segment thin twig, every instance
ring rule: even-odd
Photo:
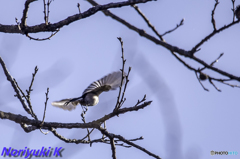
[[[29,33],[25,34],[30,40],[34,40],[39,41],[49,40],[61,30],[59,29],[54,32],[52,32],[50,36],[46,38],[40,38],[42,39],[38,38],[34,38],[32,37],[28,34]]]
[[[123,90],[120,102],[120,106],[119,104],[118,109],[122,106],[126,99],[127,98],[124,98],[127,86],[127,85],[129,81],[129,79],[128,79],[131,69],[131,67],[129,67],[128,73],[125,78],[126,81],[124,86],[124,90]],[[125,61],[126,61],[126,60],[125,59]]]
[[[46,2],[47,1],[43,0],[44,9],[43,14],[44,12],[44,20],[46,25],[48,25],[47,13]]]
[[[20,21],[19,23],[17,18],[15,18],[15,20],[19,30],[21,31],[21,30]]]
[[[162,35],[160,35],[153,25],[152,25],[145,15],[143,14],[137,5],[132,5],[132,6],[138,13],[145,21],[148,25],[159,38],[163,41],[164,41],[164,38],[163,40]]]
[[[227,83],[224,81],[228,81],[232,79],[219,79],[211,77],[208,78],[210,79],[221,83],[232,87],[236,87],[240,88],[240,86],[239,85],[235,85]]]
[[[23,107],[27,113],[33,116],[31,113],[31,110],[30,110],[25,102],[25,101],[22,97],[21,92],[18,88],[18,87],[13,77],[12,77],[7,69],[5,64],[2,58],[1,57],[0,55],[0,63],[2,66],[4,72],[7,79],[11,84],[15,92],[17,97],[21,103]]]
[[[104,129],[106,129],[106,121],[104,121]],[[105,137],[104,133],[103,135],[102,133],[102,139],[106,138]]]
[[[184,61],[177,55],[173,52],[171,50],[172,55],[179,61],[183,64],[185,65],[183,66],[185,66],[189,69],[193,71],[197,71],[197,70],[189,65]]]
[[[110,17],[124,25],[130,29],[136,32],[141,36],[142,36],[155,43],[164,47],[172,52],[177,53],[186,57],[188,57],[201,64],[207,68],[219,73],[220,74],[224,76],[231,78],[229,79],[240,81],[240,77],[236,76],[224,71],[217,68],[209,65],[204,61],[194,56],[193,57],[193,53],[197,51],[202,44],[208,40],[213,36],[218,33],[240,22],[240,20],[234,22],[222,27],[223,28],[218,29],[217,31],[213,32],[207,36],[200,42],[190,51],[188,51],[184,50],[172,45],[169,45],[168,43],[161,41],[150,35],[145,32],[145,31],[134,26],[123,19],[110,12],[109,10],[102,10],[102,11],[106,16],[110,16]],[[95,6],[100,4],[97,3],[93,0],[86,0],[90,3]]]
[[[20,124],[24,131],[27,133],[31,132],[39,128],[35,126],[29,126],[26,124],[22,123]]]
[[[34,2],[35,1],[37,0],[26,0],[25,5],[25,7],[23,11],[23,15],[21,19],[21,25],[20,23],[21,29],[22,30],[24,30],[27,25],[27,22],[26,21],[29,7],[30,3]]]
[[[90,135],[93,131],[95,128],[94,128],[90,131],[88,131],[88,134],[80,140],[83,140],[88,137],[88,139],[90,139]],[[90,140],[89,140],[87,141],[92,141]]]
[[[214,63],[218,62],[218,61],[224,54],[225,53],[221,53],[217,59],[210,64],[211,67],[212,65],[213,67]]]
[[[79,14],[81,14],[80,5],[80,3],[77,4],[77,5],[79,12]]]
[[[224,54],[225,53],[221,53],[218,58],[211,63],[210,66],[213,66],[217,61],[218,63],[218,61]],[[204,68],[199,69],[200,72],[204,70],[205,68],[206,70],[206,67],[202,67]]]
[[[231,0],[232,2],[232,4],[233,8],[231,9],[233,13],[233,21],[232,22],[236,21],[235,20],[235,0]]]
[[[122,114],[133,111],[137,111],[141,109],[143,109],[151,104],[151,101],[147,101],[140,105],[135,107],[135,106],[130,107],[126,108],[122,108],[116,111],[117,112],[112,112],[97,120],[87,123],[66,123],[48,122],[44,122],[43,126],[42,124],[42,129],[49,129],[53,127],[54,128],[65,128],[69,129],[78,128],[84,128],[82,129],[89,128],[98,128],[100,124],[120,114]],[[21,114],[16,115],[18,114],[9,113],[2,111],[0,111],[0,118],[3,119],[7,119],[16,123],[22,124],[23,123],[25,124],[39,127],[41,121],[37,121],[34,119],[29,119],[28,117],[20,115]]]
[[[141,101],[138,100],[138,101],[135,106],[135,107],[138,106],[138,105],[146,100],[146,93]]]
[[[136,148],[155,158],[160,159],[161,159],[160,157],[154,154],[142,147],[126,139],[120,135],[116,135],[108,132],[108,131],[101,127],[97,128],[100,129],[98,130],[102,132],[101,133],[105,134],[107,137],[112,138],[117,138],[123,142]]]
[[[162,36],[166,36],[165,35],[170,33],[174,31],[184,24],[184,19],[182,19],[179,24],[176,25],[176,27],[170,30],[165,32],[165,33],[162,34]]]
[[[32,106],[30,96],[32,90],[33,92],[33,89],[32,88],[35,77],[38,71],[37,65],[34,70],[34,73],[32,75],[32,79],[28,90],[26,90],[27,94],[25,97],[29,107],[35,119],[38,120],[38,119],[32,108]]]
[[[141,137],[133,139],[128,139],[128,141],[134,141],[143,140],[144,139],[142,135]],[[120,142],[118,141],[123,142],[120,140],[115,140],[117,139],[114,140],[116,144],[117,143]],[[107,141],[109,140],[104,140]]]
[[[197,71],[195,71],[196,76],[199,82],[205,91],[210,91],[208,89],[204,87],[204,86],[200,80],[197,74]]]
[[[116,104],[114,110],[115,110],[119,109],[120,102],[120,98],[123,84],[125,82],[123,82],[125,77],[124,68],[126,60],[125,58],[124,60],[124,53],[123,42],[121,38],[122,37],[118,37],[119,42],[120,40],[121,47],[122,57],[121,55],[122,61],[122,66],[121,73],[122,71],[121,85],[119,87],[119,94],[118,95]]]
[[[82,120],[84,123],[86,123],[85,119],[85,115],[88,109],[88,108],[87,106],[85,111],[84,108],[81,114]],[[91,141],[90,136],[90,132],[88,128],[87,129],[87,133],[88,141]],[[90,146],[91,146],[91,145],[90,144]]]
[[[204,43],[210,39],[212,37],[218,33],[219,33],[224,30],[225,30],[230,27],[240,22],[240,20],[236,20],[238,21],[235,21],[227,25],[225,25],[222,27],[216,30],[212,30],[214,31],[208,35],[197,44],[192,48],[191,52],[194,53],[195,53],[198,48]],[[202,62],[201,64],[203,64]]]
[[[213,27],[214,31],[218,30],[216,28],[216,24],[214,16],[216,8],[219,3],[218,0],[215,0],[214,10],[213,8],[212,12],[211,16],[212,14],[212,20],[211,20]]]
[[[217,91],[221,92],[221,90],[216,87],[214,83],[213,83],[211,78],[209,78],[209,81],[214,87]]]
[[[73,139],[68,139],[61,135],[57,133],[55,129],[53,128],[51,128],[50,131],[58,138],[63,141],[67,143],[73,143],[77,144],[81,143],[84,144],[88,144],[96,142],[102,142],[102,139],[99,139],[88,141],[80,139],[81,140]]]
[[[45,118],[46,111],[47,103],[47,102],[49,98],[48,99],[49,88],[47,88],[47,92],[45,93],[46,95],[46,99],[45,104],[44,113],[42,121],[40,125],[40,130],[44,135],[45,133],[45,135],[49,133],[49,131],[45,132],[43,132],[41,128],[44,122]]]
[[[114,138],[110,138],[110,141],[112,153],[112,158],[115,159],[116,159],[116,149],[114,141]]]
[[[50,2],[51,4],[50,0],[48,0],[47,7],[47,21],[46,25],[48,25],[49,21],[49,15],[50,11],[49,6],[50,8]]]

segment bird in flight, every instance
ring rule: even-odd
[[[96,81],[95,81],[92,83],[83,91],[82,96],[75,98],[73,98],[63,99],[59,101],[55,101],[51,103],[54,106],[67,110],[71,111],[71,110],[75,109],[78,104],[81,104],[81,106],[94,106],[98,104],[99,100],[99,95],[103,92],[107,92],[110,90],[114,90],[118,88],[121,84],[122,78],[122,73],[121,71],[116,71],[118,72],[113,72]],[[124,77],[123,77],[124,78],[126,74],[125,72],[123,73]],[[123,84],[124,84],[125,80],[123,78]]]

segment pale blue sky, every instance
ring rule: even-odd
[[[69,112],[51,106],[50,102],[64,98],[77,97],[81,95],[83,90],[92,82],[111,72],[121,68],[121,59],[120,44],[116,37],[123,37],[125,56],[127,59],[126,66],[132,66],[129,85],[127,89],[125,107],[132,106],[147,93],[147,100],[153,100],[152,104],[143,110],[124,114],[107,121],[107,128],[109,132],[119,134],[128,139],[144,136],[144,140],[135,142],[164,159],[192,159],[221,158],[217,156],[211,156],[209,151],[236,151],[240,154],[239,119],[240,89],[227,86],[219,83],[215,83],[223,92],[218,92],[207,82],[202,82],[210,91],[204,91],[196,78],[195,73],[190,71],[175,59],[169,51],[151,42],[100,12],[94,15],[86,19],[80,20],[62,28],[59,33],[50,40],[40,42],[31,40],[20,34],[0,34],[0,56],[4,59],[11,74],[18,82],[23,90],[27,89],[31,80],[31,75],[36,65],[40,68],[33,86],[32,98],[33,109],[40,120],[42,118],[44,107],[46,88],[50,87],[49,98],[45,122],[81,122],[80,114],[82,110],[80,106],[74,111]],[[177,0],[167,1],[160,0],[138,5],[158,31],[162,33],[174,27],[185,17],[184,25],[174,32],[164,37],[167,42],[184,49],[189,50],[203,38],[212,31],[211,14],[215,1],[211,0],[194,1],[188,0]],[[60,146],[65,148],[63,158],[96,158],[96,153],[98,158],[111,158],[111,150],[110,145],[97,143],[91,146],[80,144],[67,144],[57,138],[51,133],[45,135],[37,130],[26,134],[19,125],[7,120],[0,120],[2,128],[0,135],[0,154],[3,147],[11,147],[23,150],[26,146],[32,149],[39,149],[43,146],[52,147]],[[224,51],[224,55],[215,66],[235,75],[240,76],[239,70],[240,66],[239,60],[240,56],[238,48],[240,34],[239,24],[215,36],[202,46],[200,51],[195,55],[210,63],[214,60]],[[24,115],[31,118],[23,109],[19,101],[13,97],[15,93],[0,68],[0,110],[7,112]],[[78,12],[77,3],[80,3],[82,12],[92,6],[87,1],[73,1],[54,0],[50,7],[50,22],[54,23]],[[99,105],[90,108],[86,116],[86,121],[91,121],[111,112],[115,106],[118,90],[101,94]],[[0,11],[0,24],[15,24],[15,17],[21,19],[25,0],[17,1],[10,0],[1,2]],[[124,7],[110,10],[124,19],[154,35],[134,9],[130,7]],[[225,1],[221,0],[215,14],[217,29],[232,21],[231,0]],[[43,5],[41,0],[30,4],[27,22],[28,26],[43,23]],[[136,158],[143,159],[151,157],[134,148],[117,147],[117,158]],[[66,137],[79,139],[85,136],[86,131],[77,129],[67,130],[57,129],[59,133]],[[202,66],[189,59],[182,58],[196,68]],[[29,34],[34,37],[47,37],[50,33]],[[92,139],[100,137],[99,132],[95,131],[92,135]],[[222,77],[211,71],[206,72],[216,77]],[[104,0],[96,2],[103,4],[109,3],[111,1]],[[222,158],[240,158],[236,156],[222,156]],[[236,5],[240,4],[240,0],[236,0]]]

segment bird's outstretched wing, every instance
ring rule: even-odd
[[[76,108],[76,107],[80,102],[80,100],[70,101],[74,99],[70,98],[68,99],[63,99],[59,101],[55,101],[51,103],[52,105],[63,109],[65,110],[69,110],[70,111]],[[67,103],[69,104],[64,104]]]
[[[113,72],[96,81],[95,81],[88,86],[84,91],[82,95],[83,96],[87,93],[91,92],[96,94],[97,95],[101,94],[104,91],[114,90],[118,88],[121,84],[122,76],[122,72],[120,71],[116,71],[118,72]],[[124,76],[126,75],[124,72]],[[125,82],[125,81],[126,80],[122,81]]]

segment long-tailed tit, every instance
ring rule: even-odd
[[[54,106],[59,107],[65,110],[69,110],[70,111],[76,108],[77,105],[80,104],[83,106],[94,106],[98,104],[99,100],[99,95],[103,92],[105,91],[106,92],[110,90],[114,90],[118,88],[121,84],[122,76],[122,72],[120,71],[116,72],[113,72],[96,81],[92,83],[86,88],[82,94],[82,96],[75,98],[63,99],[59,101],[52,102],[51,104]],[[124,78],[123,81],[124,82],[125,82]],[[125,72],[124,75],[125,77]]]

